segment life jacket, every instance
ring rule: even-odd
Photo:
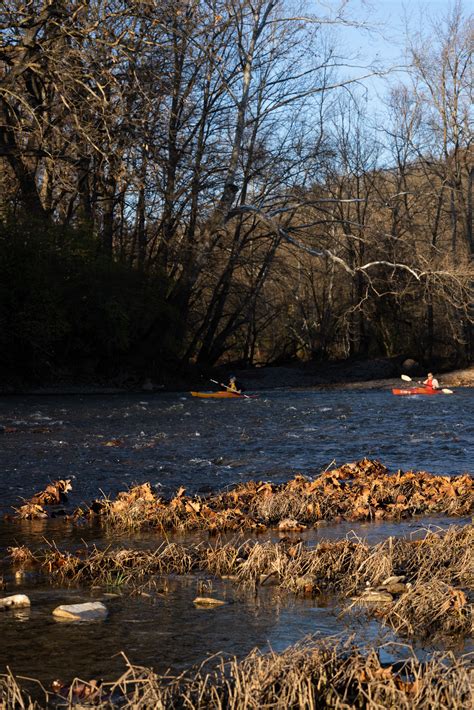
[[[428,377],[426,383],[426,387],[433,389],[433,377]]]

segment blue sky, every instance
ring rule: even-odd
[[[346,7],[346,15],[352,19],[365,22],[373,28],[373,32],[347,27],[340,27],[335,31],[341,51],[358,57],[354,65],[369,65],[377,59],[383,67],[397,66],[402,67],[405,62],[404,51],[405,45],[406,21],[414,32],[428,28],[432,20],[447,15],[454,4],[449,0],[378,0],[373,2],[369,0],[349,0]],[[383,111],[382,98],[387,89],[387,82],[394,82],[404,79],[401,67],[399,72],[390,74],[386,79],[375,78],[364,82],[368,90],[368,102],[375,112]],[[466,0],[463,4],[466,14],[474,5],[474,0]],[[353,68],[344,73],[356,76],[360,70]],[[330,5],[337,6],[337,1],[331,1]]]
[[[382,58],[390,59],[403,57],[405,26],[406,20],[415,32],[424,26],[428,26],[431,20],[448,14],[454,3],[449,0],[385,0],[348,0],[346,14],[356,20],[364,21],[374,27],[374,32],[369,35],[356,29],[341,28],[339,34],[355,50],[359,50],[368,56],[377,54]],[[474,0],[470,2],[463,2],[466,12],[470,4],[474,9]],[[336,0],[333,6],[338,6]]]

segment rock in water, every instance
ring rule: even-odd
[[[100,602],[92,602],[87,603],[68,605],[61,605],[53,610],[53,615],[57,620],[74,621],[96,621],[103,620],[108,616],[108,611],[105,605]]]
[[[14,608],[19,608],[30,607],[31,603],[29,597],[23,594],[17,594],[12,596],[11,596],[0,599],[0,610],[6,610]]]
[[[386,591],[381,591],[370,589],[366,589],[360,596],[356,598],[351,598],[355,601],[359,603],[388,603],[393,601],[393,595]]]
[[[399,576],[392,575],[394,576],[390,576],[383,581],[382,580],[381,586],[383,587],[389,584],[404,582],[405,578],[406,578],[405,575],[397,575]]]
[[[193,603],[197,606],[219,606],[227,604],[225,601],[214,598],[208,597],[198,597],[193,600]]]

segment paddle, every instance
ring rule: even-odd
[[[243,398],[252,399],[249,396],[237,391],[232,390],[226,385],[215,380],[210,378],[210,381],[222,387],[227,391],[238,396],[245,397]]]
[[[411,382],[413,381],[412,378],[407,375],[403,374],[401,375],[401,379],[407,382]],[[454,392],[453,391],[447,388],[442,388],[441,391],[446,394],[451,394]]]

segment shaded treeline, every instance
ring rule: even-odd
[[[163,361],[168,361],[176,350],[173,330],[169,323],[179,321],[179,314],[166,301],[164,280],[157,271],[143,275],[119,261],[113,261],[96,251],[96,246],[90,236],[80,231],[28,221],[0,226],[0,353],[3,376],[14,381],[40,380],[51,375],[70,377],[112,376],[121,378],[158,369]]]
[[[470,25],[458,3],[436,31],[407,39],[410,69],[405,83],[391,87],[382,128],[368,115],[356,91],[347,91],[360,77],[345,78],[329,29],[348,20],[345,4],[322,10],[330,15],[292,14],[289,5],[279,0],[136,2],[129,0],[10,0],[1,8],[0,153],[2,167],[0,257],[2,348],[7,354],[2,370],[44,376],[61,370],[112,373],[118,360],[124,369],[157,372],[164,361],[210,365],[229,360],[250,364],[274,362],[282,358],[392,355],[405,352],[420,358],[463,362],[472,354],[472,167],[470,121]],[[376,71],[364,66],[360,76]]]

